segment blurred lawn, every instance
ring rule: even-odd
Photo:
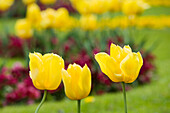
[[[170,50],[169,52],[170,44],[170,29],[160,30],[151,30],[145,29],[140,31],[136,32],[136,35],[139,35],[139,38],[135,38],[136,42],[140,42],[141,41],[143,37],[140,35],[145,34],[148,40],[148,41],[145,47],[149,47],[153,42],[157,41],[159,44],[153,52],[156,56],[157,75],[153,75],[153,80],[150,84],[139,87],[131,90],[127,92],[127,97],[128,107],[129,113],[170,113],[170,59]],[[122,113],[124,112],[123,105],[123,98],[122,93],[117,92],[119,93],[104,94],[106,95],[99,96],[95,96],[96,101],[93,103],[86,103],[82,102],[82,113]],[[56,102],[47,102],[45,103],[40,111],[40,113],[76,113],[76,101],[71,101],[67,99],[62,100],[64,101]],[[33,113],[35,110],[38,104],[34,104],[34,105],[25,106],[27,105],[16,106],[8,106],[4,108],[0,108],[0,113]]]

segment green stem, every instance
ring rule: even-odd
[[[80,113],[81,111],[81,100],[76,101],[78,102],[77,106],[78,104],[77,109],[77,113]]]
[[[39,110],[43,104],[46,98],[47,92],[47,90],[44,90],[44,94],[42,99],[35,112],[36,113],[38,113]]]
[[[127,113],[127,108],[126,95],[125,84],[126,83],[122,82],[122,86],[124,99],[124,105],[125,113]]]

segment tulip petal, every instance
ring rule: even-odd
[[[120,46],[116,46],[116,45],[112,43],[110,47],[110,56],[119,61],[121,60],[122,48]]]
[[[35,56],[36,54],[42,61],[42,54],[37,52],[34,52]]]
[[[143,60],[141,55],[138,51],[138,53],[132,53],[126,56],[123,60],[120,65],[121,71],[123,72],[124,78],[124,82],[127,83],[131,83],[136,80],[136,79],[138,76],[140,70],[143,64]]]
[[[65,90],[65,92],[67,97],[73,100],[76,98],[76,94],[72,89],[71,80],[73,79],[71,77],[65,69],[62,69],[62,77],[65,88],[64,86]]]
[[[82,69],[79,65],[75,64],[71,65],[70,64],[68,68],[67,71],[71,77],[71,81],[72,91],[74,91],[76,95],[75,99],[78,100],[76,99],[81,98],[81,96],[79,96],[83,93],[82,90],[82,85],[80,80],[81,76],[80,78],[82,70]]]
[[[37,84],[43,84],[44,83],[44,79],[41,78],[42,76],[43,67],[42,69],[43,63],[39,56],[35,55],[37,54],[30,53],[29,55],[30,61],[29,63],[30,67],[30,79],[31,77],[32,81],[36,81],[40,83]],[[39,86],[35,85],[36,88]],[[42,87],[44,88],[43,85]]]
[[[64,68],[64,60],[59,56],[55,54],[54,54],[50,63],[49,76],[50,86],[52,89],[51,90],[57,89],[61,82],[62,77],[61,72],[62,68]]]
[[[132,51],[129,45],[125,46],[123,48],[122,57],[122,61],[127,55],[132,53]]]
[[[42,60],[36,55],[31,53],[29,54],[30,62],[29,63],[30,67],[30,71],[31,71],[30,75],[31,79],[35,80],[39,74],[41,69],[41,67],[43,63]]]
[[[103,73],[107,75],[112,81],[116,82],[120,82],[122,79],[122,77],[118,62],[112,57],[111,57],[107,54],[103,52],[97,54],[96,53],[95,58],[99,64],[101,69]]]
[[[81,73],[81,77],[80,82],[81,80],[82,90],[83,94],[82,94],[80,99],[84,98],[88,96],[91,90],[91,74],[90,70],[86,64],[83,68],[82,72]]]
[[[45,84],[44,82],[46,89],[50,90],[54,90],[57,89],[61,82],[61,71],[63,67],[64,69],[64,63],[63,59],[59,56],[55,54],[45,54],[43,57],[44,62],[44,66],[46,70],[44,72]]]

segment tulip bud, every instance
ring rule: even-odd
[[[91,73],[87,65],[85,65],[82,69],[82,67],[76,64],[71,64],[67,67],[69,68],[66,70],[63,69],[62,71],[62,75],[65,88],[65,92],[67,97],[73,100],[80,100],[88,96],[91,90]]]

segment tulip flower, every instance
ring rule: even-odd
[[[39,53],[33,52],[35,53],[30,53],[29,56],[30,60],[29,64],[30,70],[30,76],[35,87],[40,90],[44,90],[44,95],[42,100],[40,104],[37,108],[35,113],[39,113],[38,112],[42,104],[44,103],[47,92],[47,90],[56,90],[59,86],[61,82],[62,77],[61,72],[62,68],[64,68],[64,61],[61,57],[56,54],[50,53],[43,55],[43,56]]]
[[[15,0],[0,0],[0,10],[2,11],[6,11],[7,10],[13,5],[14,1]]]
[[[125,0],[123,3],[122,9],[123,13],[129,16],[134,15],[141,14],[144,10],[149,8],[150,6],[142,0]]]
[[[55,23],[53,23],[55,19],[56,11],[55,10],[51,8],[47,8],[47,9],[42,11],[41,13],[41,17],[42,19],[40,23],[42,29],[43,28],[51,28],[55,25],[52,25]]]
[[[78,113],[80,113],[80,103],[81,99],[82,99],[88,96],[90,92],[91,88],[91,74],[90,70],[86,64],[83,68],[76,64],[71,64],[69,65],[67,70],[62,69],[63,84],[64,82],[66,96],[72,100],[78,100]]]
[[[15,25],[15,27],[16,35],[20,37],[20,38],[27,39],[32,37],[33,33],[33,31],[30,21],[29,21],[26,19],[21,19],[17,20],[17,21]]]
[[[28,5],[27,9],[26,18],[30,21],[33,26],[38,26],[40,24],[41,18],[41,12],[39,6],[37,4],[33,3],[33,4]]]
[[[82,15],[80,19],[80,27],[84,30],[95,30],[97,27],[97,17],[96,16],[91,14],[92,15]]]
[[[124,48],[122,48],[119,46],[117,46],[112,43],[110,47],[110,55],[109,55],[106,53],[102,52],[95,55],[95,58],[98,63],[99,64],[102,71],[105,74],[114,82],[122,82],[123,91],[124,93],[125,106],[125,110],[127,113],[126,96],[125,91],[125,87],[124,83],[131,83],[137,79],[139,72],[143,64],[143,60],[141,55],[140,52],[134,53],[129,46],[124,46]]]
[[[122,2],[122,0],[110,0],[110,11],[117,12],[121,10]]]

